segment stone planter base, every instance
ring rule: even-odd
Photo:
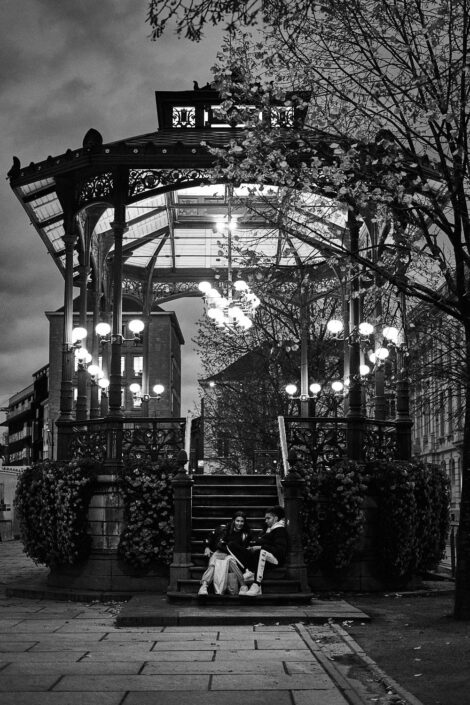
[[[164,566],[156,566],[146,570],[134,568],[119,559],[115,551],[101,551],[93,550],[86,562],[73,566],[65,566],[51,569],[46,583],[50,587],[78,590],[90,590],[109,593],[120,592],[144,593],[146,592],[163,593],[167,591],[169,580],[169,568]]]

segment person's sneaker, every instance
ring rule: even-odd
[[[245,594],[248,596],[252,596],[261,595],[262,593],[261,586],[254,582]]]
[[[208,588],[207,583],[202,583],[200,588],[198,592],[198,595],[208,595]]]
[[[246,585],[242,585],[240,588],[239,593],[237,594],[241,595],[245,595],[248,593],[249,589],[250,588]]]
[[[251,571],[247,570],[243,575],[243,580],[244,578],[245,582],[252,581],[254,580],[254,573]]]

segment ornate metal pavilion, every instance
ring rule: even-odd
[[[200,90],[156,93],[159,130],[144,135],[106,144],[97,130],[88,130],[81,147],[24,167],[16,157],[8,174],[12,188],[64,278],[64,320],[58,459],[70,458],[72,438],[82,433],[89,437],[88,449],[97,461],[98,506],[100,513],[100,533],[93,538],[93,559],[79,579],[85,584],[117,586],[123,575],[116,576],[116,553],[120,532],[120,502],[114,481],[126,452],[137,436],[151,445],[156,442],[155,418],[125,419],[121,407],[121,352],[124,342],[122,305],[123,293],[132,296],[146,318],[155,305],[181,296],[202,296],[196,283],[224,281],[247,266],[221,245],[216,223],[226,222],[228,215],[238,216],[233,230],[240,248],[254,250],[275,266],[296,267],[299,262],[315,264],[322,258],[317,248],[269,223],[259,207],[246,210],[233,205],[233,197],[249,187],[217,183],[214,177],[215,160],[209,148],[227,145],[244,127],[225,123],[220,111],[221,98],[212,88]],[[93,312],[93,327],[102,320],[111,323],[109,409],[105,418],[75,418],[73,394],[74,355],[73,318],[73,287],[79,287],[80,326],[86,324],[89,310]],[[365,445],[365,428],[368,422],[362,415],[359,370],[360,352],[357,338],[348,341],[351,383],[347,418],[341,420],[344,446],[351,458],[360,459]],[[190,558],[188,539],[191,479],[181,471],[175,480],[175,542],[172,580],[187,574]],[[292,130],[302,126],[305,112],[273,103],[269,118],[280,130],[281,139],[289,140]],[[331,236],[341,238],[348,228],[345,214],[331,209],[327,218],[315,216],[316,228],[325,228]],[[404,404],[392,432],[402,429],[402,443],[394,446],[400,458],[408,455],[410,421]],[[297,497],[300,480],[291,478],[286,497],[286,512],[294,527],[298,519]],[[148,393],[148,344],[144,330],[142,392]],[[172,440],[175,448],[183,448],[184,419],[171,419],[178,438]],[[351,330],[359,324],[358,299],[350,307]],[[99,335],[94,338],[91,353],[94,363],[99,357]],[[374,423],[378,444],[382,444],[385,424]],[[282,197],[275,185],[269,188],[270,199]],[[283,443],[284,472],[288,472],[287,446]],[[304,571],[303,559],[298,558],[297,573]],[[249,188],[252,199],[256,202],[257,190]],[[102,574],[96,578],[97,565]],[[300,533],[295,539],[300,547]]]
[[[200,90],[156,93],[159,130],[137,137],[106,144],[96,130],[90,129],[85,136],[82,147],[23,167],[16,157],[8,175],[13,189],[64,278],[64,337],[58,451],[60,458],[67,455],[67,433],[74,421],[73,388],[73,287],[80,288],[80,325],[84,324],[87,310],[93,310],[94,324],[107,319],[112,325],[108,421],[122,419],[121,397],[122,295],[131,295],[141,308],[144,319],[155,305],[181,296],[202,296],[196,285],[202,279],[213,281],[228,279],[229,269],[240,270],[242,262],[233,261],[221,245],[216,225],[227,219],[232,197],[247,192],[247,184],[236,189],[213,181],[214,158],[208,148],[228,144],[244,127],[226,124],[219,111],[221,99],[212,88]],[[318,250],[300,240],[288,241],[282,230],[272,227],[261,214],[234,207],[230,215],[237,217],[235,234],[239,247],[260,253],[275,265],[294,266],[299,257],[304,263],[318,260]],[[273,105],[270,118],[286,137],[302,123],[305,111]],[[108,441],[107,462],[112,468],[121,456],[121,450]],[[144,333],[143,393],[148,395],[148,352]],[[334,228],[344,230],[344,215],[335,213]],[[97,336],[91,351],[95,363],[99,352],[99,341]],[[274,185],[270,189],[271,198],[278,198],[278,189]]]

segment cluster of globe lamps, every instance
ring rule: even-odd
[[[373,366],[382,364],[388,358],[390,353],[389,348],[379,344],[375,349],[368,352],[368,358]],[[399,330],[393,326],[385,326],[382,331],[383,337],[387,342],[387,346],[398,346],[399,342]],[[327,330],[334,338],[339,339],[344,329],[344,325],[342,321],[337,319],[333,319],[327,322]],[[374,332],[374,326],[367,322],[361,322],[357,328],[360,339],[367,341]],[[348,385],[350,381],[332,380],[331,385],[332,391],[337,395],[343,393],[344,387]],[[318,397],[322,388],[321,384],[314,382],[308,387],[313,399]],[[364,363],[359,366],[359,373],[361,378],[365,378],[372,370],[371,366]],[[284,388],[290,398],[296,398],[297,388],[296,384],[289,384]],[[304,401],[309,399],[309,395],[300,395],[299,399]]]
[[[207,281],[200,282],[198,286],[199,290],[203,293],[207,306],[207,315],[217,327],[224,329],[229,332],[238,329],[244,331],[249,330],[253,324],[252,317],[260,304],[260,300],[250,289],[247,283],[240,278],[233,283],[233,289],[237,296],[236,300],[231,298],[232,292],[229,292],[229,297],[224,296]]]
[[[75,357],[80,365],[85,368],[97,385],[101,388],[102,392],[106,393],[111,382],[106,378],[103,371],[99,365],[91,364],[92,356],[84,346],[83,342],[88,333],[86,328],[79,326],[73,329],[72,334],[72,343]],[[133,334],[133,338],[124,338],[121,334],[119,337],[121,342],[129,341],[133,341],[134,343],[141,342],[141,334],[146,325],[139,319],[133,319],[128,324],[128,328]],[[96,325],[95,330],[96,334],[100,337],[100,344],[110,343],[111,326],[105,322],[101,322]],[[143,395],[143,399],[155,398],[159,399],[164,390],[164,386],[160,384],[156,384],[153,388],[156,396]],[[134,397],[141,398],[141,386],[137,383],[132,383],[129,387]]]

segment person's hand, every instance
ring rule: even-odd
[[[206,547],[204,551],[204,556],[206,557],[210,557],[212,552],[211,551],[209,547]]]
[[[257,545],[253,546],[252,545],[249,549],[249,550],[254,551],[259,551],[261,550],[261,546]]]

